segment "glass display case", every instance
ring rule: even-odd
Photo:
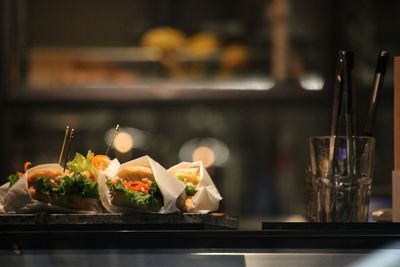
[[[123,161],[148,154],[167,168],[183,160],[199,159],[208,162],[208,169],[224,198],[222,208],[225,212],[237,215],[242,219],[244,229],[258,229],[260,219],[304,213],[303,196],[304,171],[308,162],[308,136],[327,134],[329,130],[333,76],[337,51],[344,47],[354,50],[356,55],[357,92],[360,101],[357,105],[361,125],[368,100],[376,54],[383,47],[396,54],[396,18],[389,12],[399,5],[395,0],[384,6],[375,1],[365,0],[361,6],[351,1],[224,1],[127,1],[97,1],[1,0],[1,139],[2,144],[0,173],[3,181],[11,171],[20,170],[27,159],[33,163],[57,161],[65,125],[76,128],[76,136],[71,152],[105,151],[109,132],[118,122],[124,135],[110,152]],[[391,69],[389,69],[376,124],[377,150],[373,194],[386,200],[390,192],[392,132]]]
[[[311,0],[301,5],[287,1],[223,1],[216,4],[211,1],[200,2],[194,1],[133,1],[118,0],[111,5],[106,1],[72,1],[56,3],[42,0],[34,3],[27,1],[9,2],[14,9],[15,22],[19,31],[16,50],[21,54],[16,67],[20,73],[18,84],[33,90],[48,88],[61,89],[78,87],[84,90],[92,88],[124,88],[165,91],[171,88],[190,90],[197,89],[218,89],[268,90],[284,80],[293,79],[306,89],[314,90],[322,89],[330,62],[318,60],[320,58],[329,59],[328,33],[324,30],[328,23],[317,24],[328,12],[326,4]],[[320,46],[319,50],[313,50],[314,46]],[[308,16],[311,11],[314,15]]]
[[[386,48],[392,55],[400,53],[397,9],[400,2],[368,0],[357,1],[223,0],[218,1],[170,0],[85,0],[57,1],[0,0],[0,185],[10,173],[22,170],[26,160],[34,164],[57,162],[66,125],[76,130],[70,153],[92,151],[104,154],[116,123],[121,126],[109,155],[123,162],[148,154],[167,169],[181,161],[202,160],[223,198],[218,213],[203,216],[213,216],[212,225],[187,224],[185,218],[196,215],[176,213],[173,222],[164,214],[5,214],[0,214],[0,266],[6,266],[209,266],[398,266],[400,229],[397,223],[348,223],[344,224],[286,223],[304,221],[304,178],[309,159],[309,137],[329,134],[336,55],[339,49],[354,50],[356,57],[357,120],[359,129],[365,118],[377,52]],[[376,151],[370,210],[390,206],[393,134],[392,69],[389,67],[375,123]],[[160,226],[155,218],[140,220],[146,216],[163,216],[165,224]],[[221,218],[232,216],[231,227],[221,226]],[[122,217],[107,224],[100,216]]]

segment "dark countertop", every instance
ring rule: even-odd
[[[356,223],[334,224],[299,223],[265,223],[263,231],[212,230],[186,229],[140,229],[134,224],[34,224],[18,224],[4,224],[0,226],[0,250],[8,250],[16,247],[20,249],[175,249],[192,249],[213,248],[236,249],[335,249],[348,250],[360,249],[367,250],[380,248],[400,241],[400,223]]]

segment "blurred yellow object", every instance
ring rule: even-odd
[[[248,61],[249,55],[248,50],[245,46],[238,44],[229,44],[223,51],[221,57],[221,65],[226,68],[231,69],[235,69],[243,65]]]
[[[199,33],[187,39],[186,50],[190,55],[191,56],[199,59],[203,59],[211,56],[215,53],[217,52],[219,46],[219,42],[218,38],[214,34],[205,32],[201,33]]]
[[[152,29],[145,33],[142,39],[142,45],[146,47],[159,47],[162,51],[162,57],[160,60],[164,66],[171,77],[184,77],[185,73],[183,68],[177,60],[176,55],[176,50],[184,47],[186,43],[186,38],[184,34],[180,31],[171,27],[160,27]]]
[[[186,42],[186,38],[184,34],[180,31],[171,27],[160,27],[152,29],[145,33],[142,39],[142,45],[149,47],[158,47],[162,49],[169,50],[173,50],[184,47]]]
[[[249,59],[249,53],[248,48],[243,45],[239,44],[232,43],[227,46],[223,51],[220,58],[220,65],[221,65],[218,77],[223,78],[228,78],[235,75],[235,73],[246,65]]]

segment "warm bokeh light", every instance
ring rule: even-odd
[[[214,165],[213,164],[215,160],[215,155],[214,151],[210,148],[206,146],[199,146],[193,151],[192,158],[193,161],[202,161],[203,163],[206,168],[212,165]]]
[[[114,141],[114,148],[118,151],[122,153],[126,153],[132,149],[133,147],[133,143],[134,143],[133,139],[131,135],[125,132],[121,132],[117,134]]]
[[[209,166],[213,165],[219,167],[224,165],[228,160],[230,156],[230,150],[227,145],[223,142],[217,139],[210,137],[206,138],[196,138],[189,140],[183,144],[179,152],[179,159],[182,161],[191,161],[202,160],[205,165]]]
[[[300,79],[300,84],[303,89],[308,90],[322,90],[325,83],[324,79],[319,75],[317,74],[309,74],[307,75],[306,75]]]

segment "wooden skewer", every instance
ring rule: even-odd
[[[66,167],[69,155],[70,149],[72,142],[72,141],[74,137],[74,131],[76,130],[72,129],[71,130],[69,136],[69,140],[67,150],[65,159],[63,172],[65,172]]]
[[[60,153],[59,157],[58,164],[61,164],[62,159],[64,151],[65,146],[67,139],[68,134],[69,136],[69,126],[66,126],[65,134],[64,137]]]
[[[394,144],[395,148],[394,155],[394,164],[395,170],[400,170],[400,57],[396,57],[395,60],[394,84]]]
[[[119,126],[120,128],[119,124],[117,124],[114,130],[113,134],[109,143],[105,154],[108,156],[109,151],[113,143],[115,138],[119,131]]]

